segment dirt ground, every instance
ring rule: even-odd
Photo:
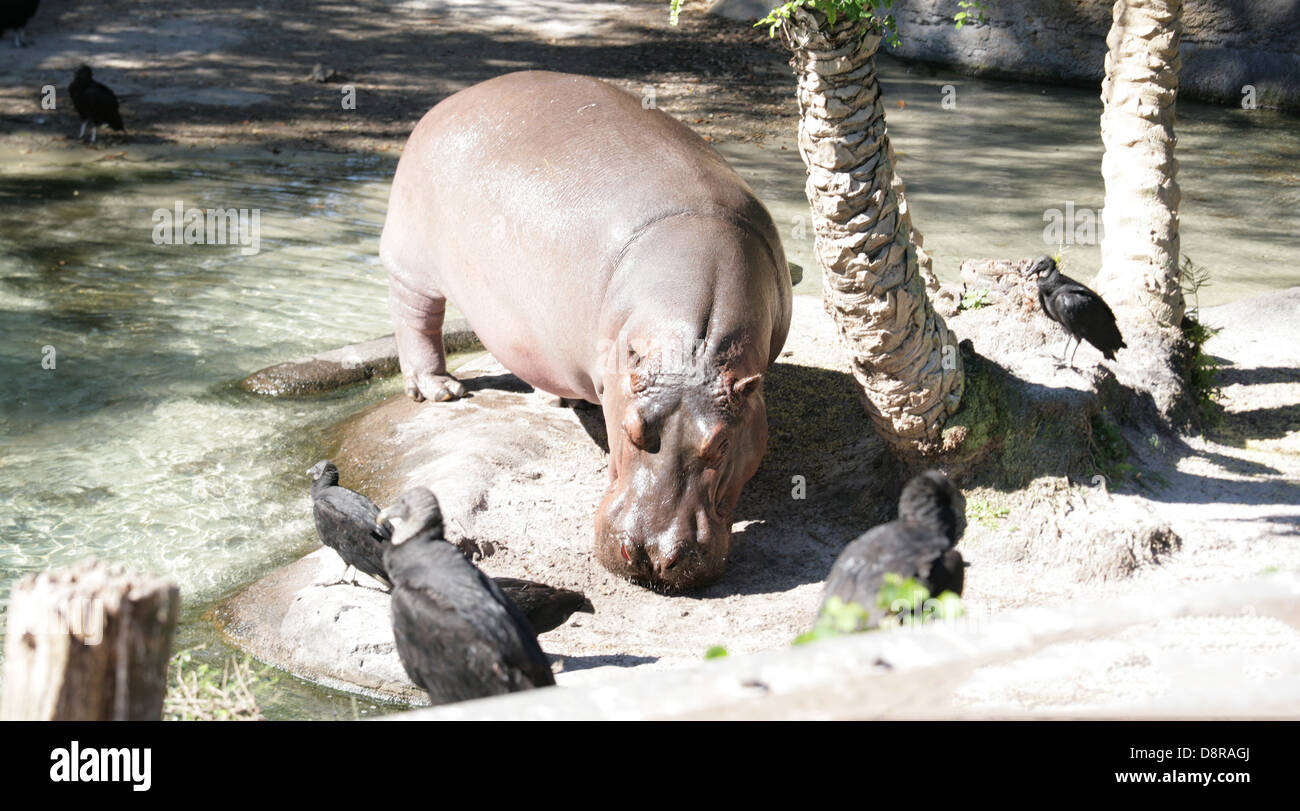
[[[0,52],[0,132],[34,149],[77,135],[76,119],[64,94],[74,68],[83,61],[121,98],[123,116],[132,142],[170,142],[189,146],[236,145],[372,152],[399,149],[416,121],[428,108],[460,88],[512,70],[543,69],[600,76],[638,95],[652,87],[656,105],[716,141],[760,139],[793,130],[797,111],[786,54],[764,31],[703,14],[703,3],[689,3],[677,27],[669,25],[667,0],[626,0],[589,4],[472,0],[465,2],[359,0],[347,4],[297,0],[229,0],[216,4],[178,6],[161,0],[118,0],[107,18],[101,5],[45,0],[28,28],[34,47]],[[41,92],[48,84],[58,88],[56,111],[41,109]],[[317,65],[337,75],[324,84],[307,78]],[[343,88],[356,88],[356,109],[343,110]]]

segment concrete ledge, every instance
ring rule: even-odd
[[[1041,717],[1033,713],[972,711],[953,706],[952,693],[980,667],[1016,662],[1053,645],[1104,636],[1169,619],[1231,616],[1257,622],[1283,622],[1293,631],[1300,630],[1300,576],[1288,573],[1248,582],[1185,588],[1160,596],[1138,595],[1099,604],[1018,610],[978,621],[970,619],[918,629],[861,634],[800,647],[706,662],[674,671],[616,674],[580,687],[556,687],[395,715],[400,720],[878,719],[959,717]],[[1300,717],[1300,660],[1293,645],[1279,649],[1262,664],[1283,669],[1272,678],[1253,683],[1210,679],[1195,661],[1171,675],[1172,698],[1138,710],[1084,714],[1156,717]],[[1071,713],[1051,712],[1050,717],[1070,717]]]

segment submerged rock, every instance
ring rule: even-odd
[[[216,610],[214,617],[226,637],[261,660],[304,678],[335,688],[418,704],[427,702],[423,690],[410,683],[397,656],[389,612],[390,597],[379,582],[363,574],[357,576],[362,588],[338,582],[344,564],[332,550],[323,548],[270,574]]]
[[[322,394],[350,384],[397,374],[399,370],[396,342],[391,335],[276,364],[258,371],[243,379],[239,385],[244,391],[269,396],[297,396]],[[469,351],[480,346],[477,338],[463,320],[448,320],[444,341],[448,353]]]

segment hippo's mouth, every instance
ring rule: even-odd
[[[726,522],[722,528],[714,529],[706,543],[691,539],[672,544],[671,549],[661,550],[656,546],[653,554],[646,547],[655,543],[639,539],[627,532],[610,532],[597,536],[597,558],[609,571],[632,582],[662,591],[679,591],[695,589],[708,585],[721,577],[725,569],[730,537],[730,522]]]

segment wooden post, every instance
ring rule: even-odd
[[[27,576],[13,588],[9,602],[5,649],[3,697],[0,701],[0,720],[160,720],[167,681],[167,668],[180,605],[179,589],[171,580],[143,576],[91,559],[63,569]]]

